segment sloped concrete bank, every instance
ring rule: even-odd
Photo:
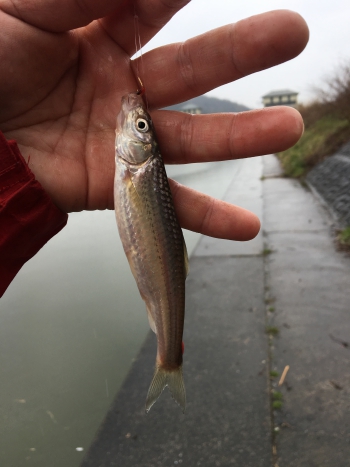
[[[306,178],[307,182],[317,191],[326,202],[335,216],[341,224],[345,226],[350,225],[350,141],[337,152],[337,153],[323,161],[310,171]]]

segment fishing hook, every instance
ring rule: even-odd
[[[137,89],[136,94],[141,96],[144,95],[145,91],[145,88],[139,76],[137,77],[140,87],[141,88]]]

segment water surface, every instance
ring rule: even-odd
[[[0,301],[0,465],[4,467],[34,466],[39,467],[74,467],[78,466],[96,431],[126,375],[149,329],[145,308],[132,276],[119,239],[113,211],[72,213],[67,226],[30,261],[24,266]],[[167,167],[168,174],[180,182],[221,199],[239,168],[241,161],[226,162]],[[200,234],[184,231],[189,255],[198,241]]]

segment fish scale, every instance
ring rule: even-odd
[[[117,122],[115,187],[114,185],[116,219],[121,240],[133,274],[142,297],[145,302],[151,327],[157,336],[157,353],[155,373],[146,399],[146,412],[150,409],[163,390],[167,385],[176,402],[184,409],[186,399],[182,373],[182,341],[185,307],[185,283],[188,267],[187,254],[182,232],[176,216],[166,172],[158,147],[151,119],[145,108],[141,97],[134,92],[122,98],[122,106]]]

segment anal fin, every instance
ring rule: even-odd
[[[150,307],[146,305],[147,313],[150,327],[152,331],[156,334],[157,334],[156,324],[154,318],[153,314]]]

